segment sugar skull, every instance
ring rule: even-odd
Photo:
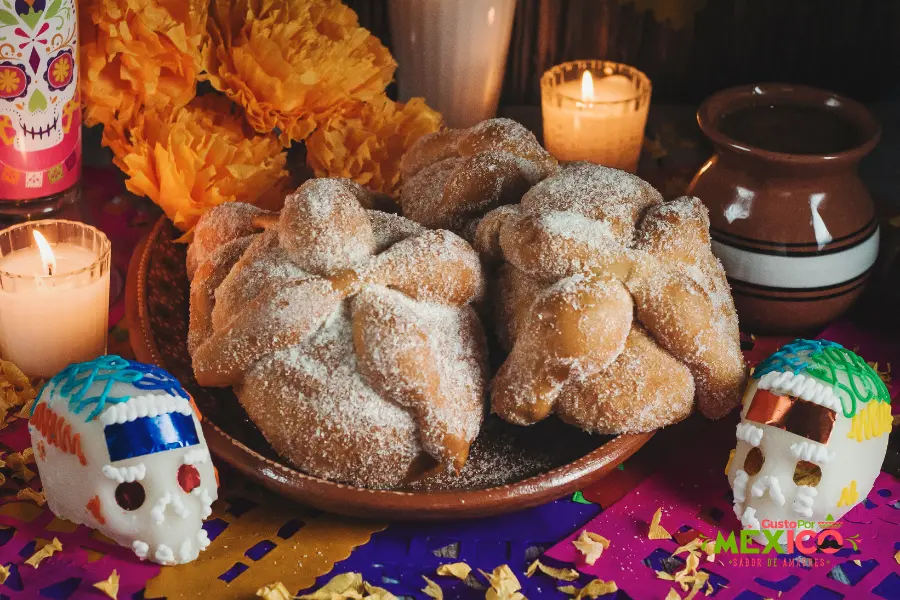
[[[201,522],[210,515],[212,502],[217,498],[217,477],[201,430],[199,417],[189,396],[172,376],[154,366],[128,361],[116,356],[105,356],[89,362],[70,365],[47,383],[35,403],[29,426],[35,457],[49,508],[60,517],[96,528],[123,546],[130,547],[138,557],[166,565],[190,562],[210,543]]]
[[[757,366],[744,396],[740,422],[737,427],[737,445],[727,469],[734,496],[734,510],[744,529],[759,531],[754,539],[765,544],[764,530],[784,541],[786,530],[820,530],[823,523],[839,519],[869,493],[884,461],[892,420],[889,392],[879,375],[859,356],[836,343],[820,340],[794,340]]]
[[[66,126],[71,127],[73,112],[78,110],[76,94],[77,82],[77,28],[75,0],[16,0],[6,4],[14,10],[0,9],[0,40],[5,40],[0,46],[0,116],[6,116],[16,131],[12,141],[16,150],[27,152],[43,150],[58,145],[62,140]],[[0,141],[8,143],[8,136],[0,136]]]

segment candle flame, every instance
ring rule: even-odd
[[[33,235],[38,247],[43,264],[44,270],[48,275],[52,275],[56,268],[56,259],[49,244],[42,234],[36,230],[32,230]]]
[[[581,95],[583,101],[593,101],[594,97],[594,85],[593,78],[590,72],[586,70],[583,74],[581,85]]]

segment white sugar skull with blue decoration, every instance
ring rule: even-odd
[[[166,565],[192,562],[210,543],[201,523],[210,515],[212,502],[217,498],[217,477],[200,425],[199,416],[189,395],[171,375],[157,367],[106,355],[90,362],[71,365],[50,380],[39,394],[29,425],[34,453],[49,507],[60,517],[95,528],[122,545],[131,548],[138,557]]]
[[[769,530],[769,536],[778,535],[783,543],[786,530],[818,530],[839,519],[870,492],[884,459],[892,423],[889,392],[879,375],[861,357],[838,344],[822,340],[796,340],[783,347],[757,366],[744,396],[741,420],[737,427],[737,445],[727,470],[734,497],[734,510],[744,529],[760,531],[756,538],[761,544],[768,540],[762,530]]]

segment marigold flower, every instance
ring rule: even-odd
[[[159,109],[184,106],[195,96],[197,77],[202,68],[201,51],[208,13],[206,0],[89,0],[80,4],[81,89],[85,103],[84,119],[87,126],[118,121],[128,122],[144,106]]]
[[[213,0],[208,27],[210,44],[204,49],[207,73],[204,77],[216,88],[245,109],[248,122],[259,132],[267,133],[277,128],[285,145],[292,140],[304,140],[319,123],[357,103],[369,101],[381,96],[386,85],[391,81],[396,64],[387,49],[365,29],[359,27],[356,14],[338,0]]]
[[[104,138],[114,153],[114,163],[130,178],[125,182],[129,191],[151,198],[182,231],[189,231],[208,208],[231,200],[270,206],[283,200],[285,187],[289,178],[285,168],[286,154],[275,136],[255,134],[242,119],[232,114],[233,105],[221,95],[208,95],[196,98],[183,108],[161,110],[149,109],[138,113],[127,127],[119,125],[105,128]]]
[[[400,180],[400,160],[408,148],[421,136],[438,130],[441,125],[441,115],[426,105],[423,99],[415,98],[404,104],[396,103],[383,96],[374,102],[356,105],[347,111],[328,120],[307,139],[307,161],[317,177],[347,177],[374,191],[382,192],[394,196],[399,192]]]

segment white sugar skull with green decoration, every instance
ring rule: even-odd
[[[0,0],[0,144],[13,144],[16,150],[27,152],[38,151],[53,147],[60,143],[67,128],[72,125],[72,116],[77,110],[77,61],[78,55],[76,5],[75,0]]]
[[[821,529],[820,523],[838,520],[870,492],[884,459],[892,423],[889,392],[878,373],[856,354],[835,343],[822,340],[796,340],[783,347],[757,366],[744,396],[740,422],[737,427],[737,445],[726,471],[733,490],[735,514],[745,530],[761,531],[755,538],[762,543],[767,539],[761,530],[775,531]],[[785,527],[785,523],[796,523],[796,527]]]
[[[110,355],[92,361],[70,365],[47,383],[39,394],[29,423],[32,445],[48,506],[55,514],[70,521],[94,527],[120,544],[132,549],[138,557],[162,564],[179,564],[193,561],[210,542],[201,526],[217,496],[217,478],[200,425],[199,416],[188,394],[170,374],[156,367]]]

